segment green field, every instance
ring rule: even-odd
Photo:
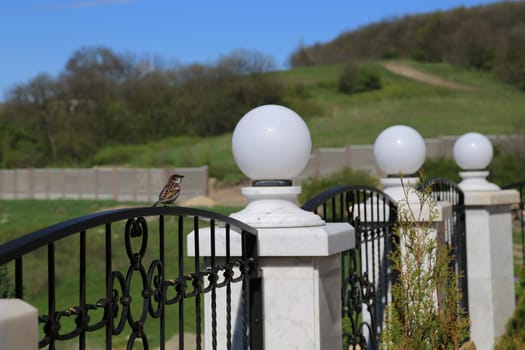
[[[475,87],[474,92],[438,87],[408,79],[389,72],[379,62],[366,64],[379,73],[382,83],[382,90],[350,95],[337,92],[337,82],[342,66],[310,67],[272,73],[286,86],[286,104],[303,116],[309,126],[314,148],[321,147],[338,147],[348,144],[372,144],[383,129],[394,124],[404,124],[414,127],[426,138],[448,135],[460,135],[466,132],[475,131],[487,134],[525,134],[525,93],[497,81],[489,73],[458,68],[447,64],[427,64],[405,61],[404,63],[420,70],[457,82]],[[144,145],[120,146],[104,149],[95,156],[93,165],[116,164],[145,167],[150,166],[172,166],[179,167],[209,165],[210,175],[230,184],[243,178],[234,162],[231,150],[231,134],[209,137],[175,137]]]

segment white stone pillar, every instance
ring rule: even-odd
[[[354,247],[354,229],[347,223],[325,224],[318,215],[300,209],[295,202],[302,188],[292,185],[290,180],[300,174],[306,165],[311,154],[311,140],[308,128],[300,116],[286,107],[275,105],[268,105],[254,108],[241,118],[233,131],[232,146],[234,158],[241,171],[249,178],[253,180],[252,187],[246,187],[241,191],[249,199],[246,208],[230,216],[258,229],[259,264],[262,271],[263,326],[264,349],[322,349],[331,350],[341,348],[342,343],[341,316],[341,279],[340,252]],[[233,317],[237,317],[238,304],[240,291],[237,283],[237,290],[232,292],[232,299],[236,301],[232,306]],[[210,349],[209,315],[206,315],[205,348]],[[221,348],[225,345],[224,328],[221,324],[217,334],[218,344]],[[200,247],[206,247],[206,233],[199,230]],[[233,348],[237,349],[241,345],[235,338]],[[187,244],[191,252],[191,236]],[[216,242],[223,241],[218,235]],[[234,326],[240,323],[232,320]]]
[[[503,335],[506,323],[512,315],[515,307],[515,300],[513,275],[512,227],[511,206],[519,201],[519,193],[514,190],[486,191],[477,191],[465,190],[466,226],[467,264],[468,269],[469,309],[471,324],[471,338],[475,343],[478,350],[491,349],[499,336]]]
[[[496,185],[487,181],[488,171],[480,171],[488,166],[492,158],[493,152],[491,142],[484,136],[477,133],[468,133],[457,139],[454,148],[454,157],[458,165],[466,171],[460,172],[463,181],[458,185],[465,193],[467,259],[469,294],[469,312],[471,323],[471,339],[475,342],[477,350],[487,350],[492,349],[498,337],[504,333],[505,327],[515,308],[515,301],[513,277],[512,227],[511,206],[519,202],[519,193],[514,190],[502,190]]]
[[[348,223],[332,223],[326,224],[315,214],[301,210],[295,205],[295,198],[301,187],[291,186],[281,187],[251,187],[243,188],[243,192],[248,198],[248,206],[242,211],[230,216],[258,228],[259,262],[262,274],[264,349],[324,349],[328,350],[340,348],[342,343],[341,304],[341,263],[340,252],[354,247],[355,242],[353,229]],[[242,337],[234,330],[240,328],[240,318],[241,283],[232,284],[232,301],[233,349],[242,348]],[[205,349],[211,349],[211,300],[208,292],[205,298]],[[200,256],[210,256],[210,247],[209,230],[200,229]],[[217,332],[217,342],[220,350],[225,348],[227,336],[224,317],[218,319]],[[216,231],[216,256],[224,256],[224,235],[222,230]],[[217,311],[226,310],[225,295],[225,288],[217,290]],[[232,232],[231,245],[232,254],[240,256],[240,237]],[[189,255],[194,255],[193,233],[188,238]]]
[[[25,350],[38,349],[39,336],[38,327],[38,312],[36,308],[19,299],[0,299],[0,350],[24,349]]]

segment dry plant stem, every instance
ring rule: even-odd
[[[398,203],[399,215],[396,233],[399,238],[399,245],[391,257],[393,270],[397,271],[399,278],[391,289],[392,301],[387,309],[387,321],[381,339],[383,348],[410,350],[458,349],[468,333],[469,323],[458,306],[461,295],[458,286],[458,277],[450,263],[453,259],[445,242],[439,238],[435,221],[439,214],[438,205],[432,198],[428,189],[416,193],[418,202],[409,202],[410,188],[404,188],[404,199]]]

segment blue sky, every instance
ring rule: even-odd
[[[240,48],[259,51],[274,58],[280,68],[286,68],[286,62],[290,55],[301,43],[305,45],[329,41],[345,31],[351,30],[372,22],[397,16],[449,9],[461,6],[467,7],[494,2],[490,0],[372,0],[359,1],[341,0],[183,0],[0,0],[0,100],[4,100],[5,92],[16,84],[25,83],[40,73],[48,73],[56,77],[74,51],[84,46],[105,45],[117,53],[129,53],[137,55],[156,55],[163,58],[169,63],[213,63],[221,56]]]

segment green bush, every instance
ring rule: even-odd
[[[299,196],[299,202],[303,203],[321,193],[333,187],[340,185],[367,185],[377,187],[378,185],[378,179],[369,174],[368,172],[356,170],[349,168],[344,168],[343,170],[328,176],[317,179],[318,178],[309,178],[302,182],[302,192]]]
[[[381,89],[382,85],[379,75],[371,66],[358,66],[357,64],[350,62],[345,65],[339,77],[338,86],[338,91],[347,94],[359,93]]]
[[[460,169],[456,163],[452,158],[430,158],[425,160],[422,170],[425,179],[432,179],[437,177],[450,179],[456,182],[460,182],[461,180],[459,173]]]

